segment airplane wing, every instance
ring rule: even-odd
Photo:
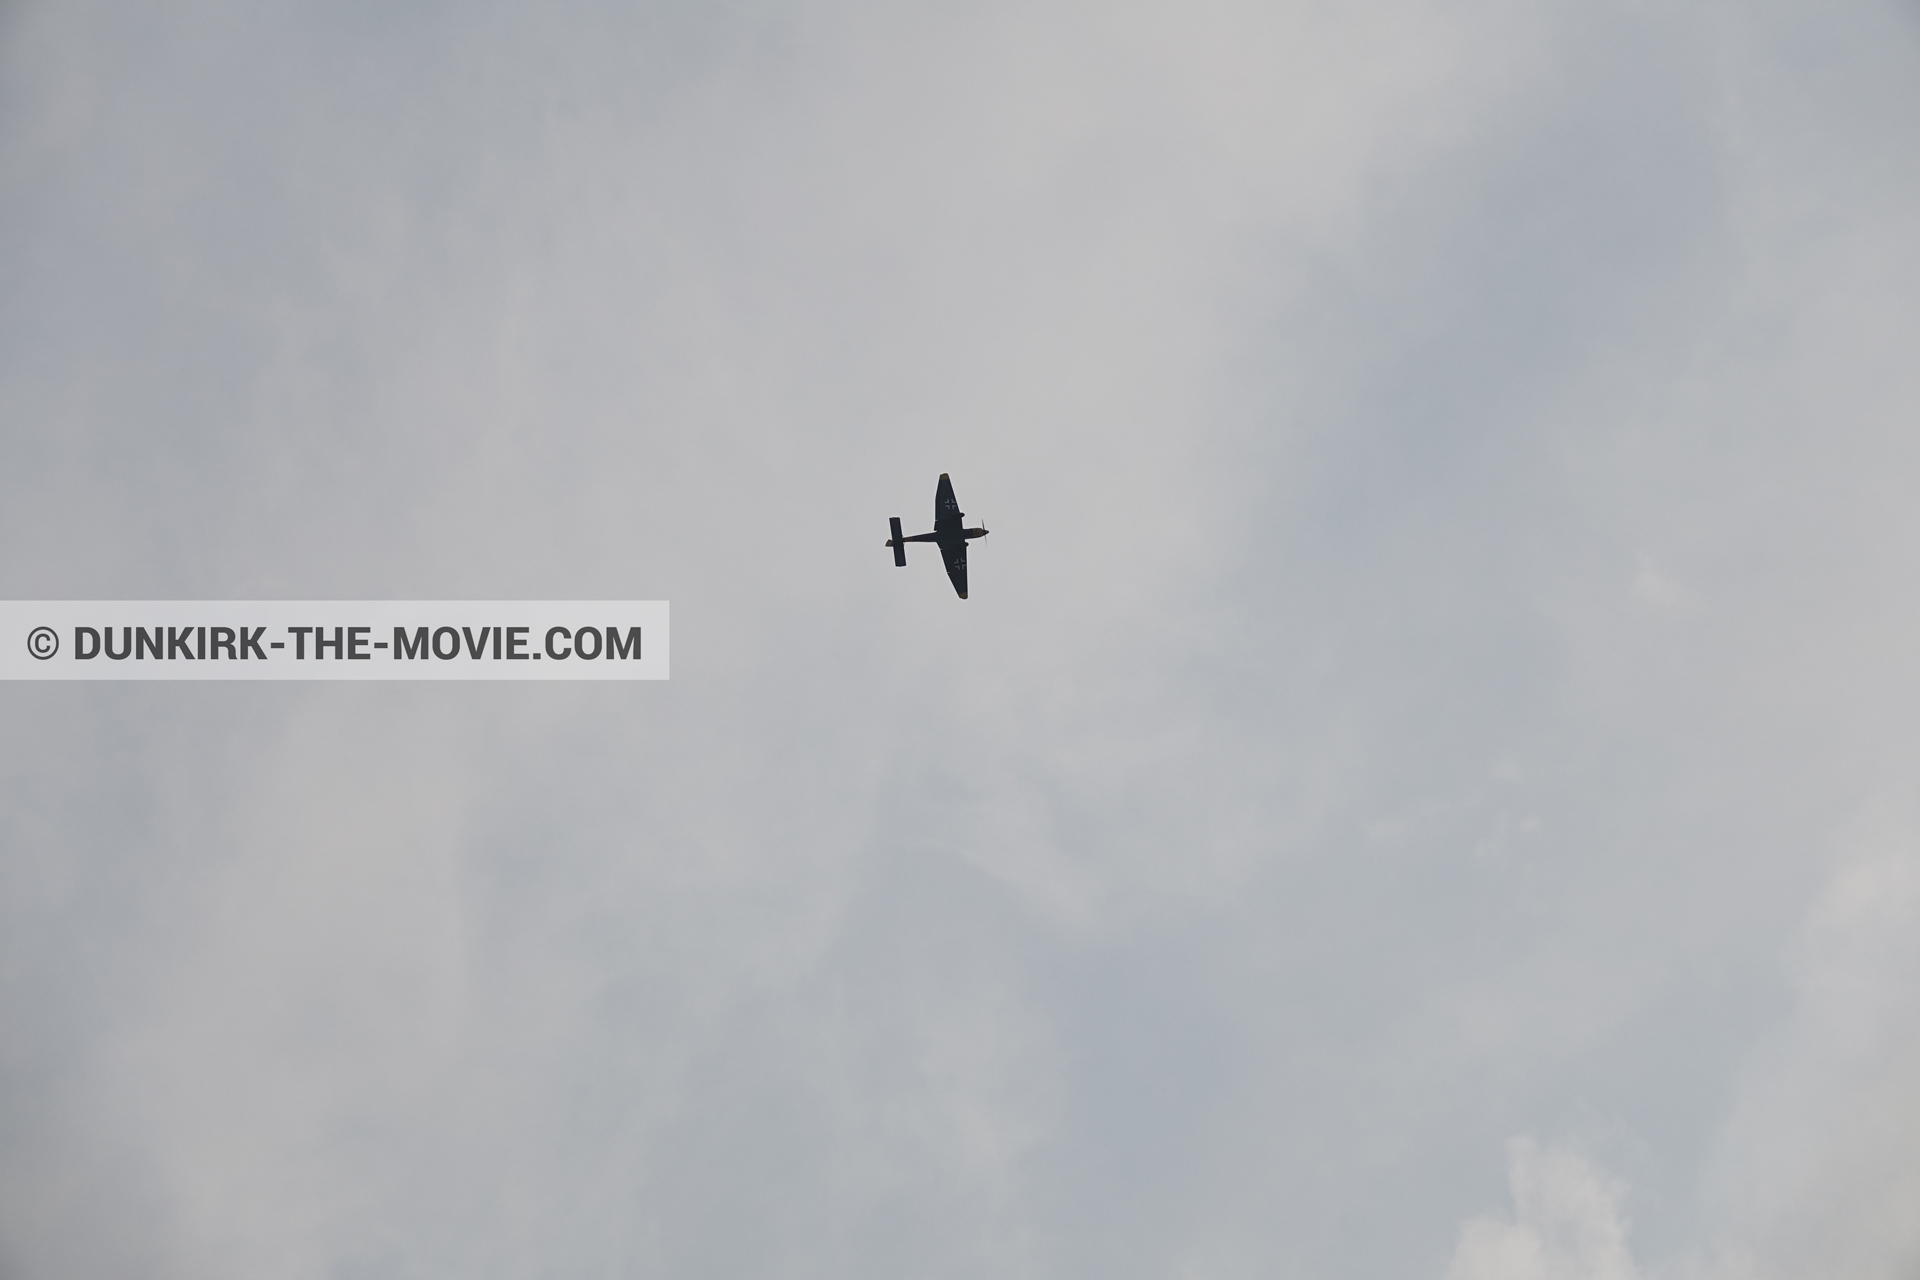
[[[957,525],[961,519],[961,515],[950,479],[946,473],[942,473],[938,481],[935,504],[935,522],[936,528],[940,527],[943,521],[951,521]]]
[[[968,594],[967,579],[967,547],[964,541],[950,547],[942,548],[947,573],[961,599],[966,599]]]

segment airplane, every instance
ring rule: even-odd
[[[935,530],[931,533],[903,537],[900,517],[890,517],[892,537],[885,545],[893,550],[896,568],[906,566],[906,542],[935,542],[940,548],[949,577],[959,597],[964,600],[968,595],[967,572],[967,541],[984,536],[989,532],[985,527],[969,529],[963,527],[963,513],[959,510],[949,476],[943,472],[938,479],[935,502]]]

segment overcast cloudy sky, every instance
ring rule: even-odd
[[[1920,10],[1910,0],[1184,1],[249,4],[13,0],[0,14],[0,595],[9,598],[620,598],[673,602],[673,681],[632,685],[11,685],[0,702],[0,1276],[384,1280],[401,1277],[1430,1277],[1434,1280],[1910,1280],[1920,1272]],[[939,472],[990,528],[961,603],[929,554],[891,566],[886,517],[926,528]]]

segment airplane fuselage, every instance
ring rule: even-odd
[[[945,555],[965,546],[966,541],[987,535],[986,528],[965,529],[963,523],[964,513],[955,510],[950,515],[943,513],[935,519],[934,540]]]

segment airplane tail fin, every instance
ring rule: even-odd
[[[904,567],[907,563],[906,559],[905,544],[900,518],[894,517],[889,519],[892,537],[888,544],[893,550],[895,567]]]

